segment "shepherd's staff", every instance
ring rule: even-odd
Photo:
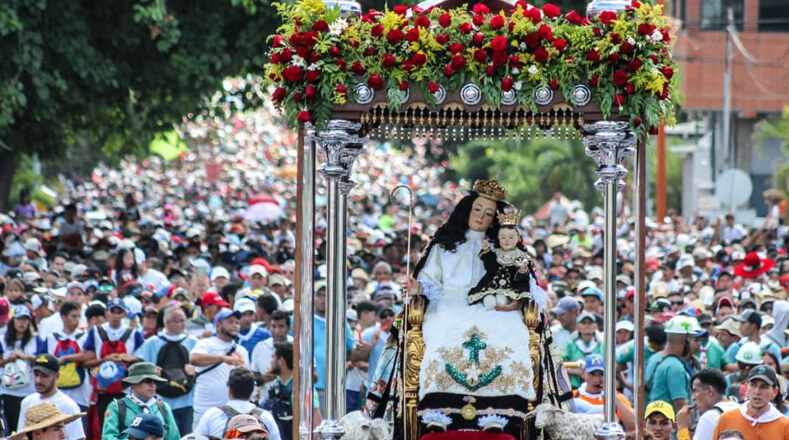
[[[395,193],[400,189],[404,189],[408,192],[409,198],[408,220],[407,243],[406,278],[407,283],[411,276],[410,270],[411,254],[412,213],[413,209],[413,192],[409,186],[403,184],[395,186],[390,193],[390,199],[394,198]],[[403,369],[407,364],[407,352],[406,348],[407,341],[405,333],[407,329],[409,304],[410,300],[410,296],[404,295],[403,300],[403,315],[401,328],[402,330],[402,341]],[[406,425],[407,418],[404,411],[405,407],[401,407],[401,413],[403,420],[403,434],[408,433]],[[400,405],[403,405],[405,396],[400,396]]]

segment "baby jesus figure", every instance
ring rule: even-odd
[[[479,258],[483,261],[486,273],[477,285],[469,291],[468,304],[475,304],[481,301],[487,310],[509,311],[518,310],[521,306],[521,299],[531,298],[530,287],[530,280],[533,269],[533,263],[527,253],[517,247],[520,238],[517,226],[520,218],[518,211],[510,213],[497,213],[500,225],[498,236],[499,248],[492,249],[483,236],[482,241],[482,249],[479,254]]]

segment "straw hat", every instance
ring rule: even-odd
[[[25,428],[9,437],[8,440],[24,439],[27,433],[46,428],[62,423],[67,424],[87,414],[81,413],[67,415],[61,413],[55,405],[49,402],[44,402],[29,407],[25,413]]]

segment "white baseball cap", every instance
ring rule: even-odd
[[[236,300],[234,304],[234,311],[237,311],[241,313],[250,312],[256,312],[256,305],[251,299],[247,298],[241,298]]]
[[[212,282],[213,281],[214,281],[218,278],[224,277],[225,278],[230,279],[230,275],[228,271],[224,267],[220,266],[217,266],[212,269],[210,278]]]
[[[264,266],[260,265],[252,265],[249,269],[249,277],[251,277],[256,274],[259,274],[265,277],[269,276],[268,272]]]

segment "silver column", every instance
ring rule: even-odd
[[[616,198],[617,190],[625,186],[622,180],[628,172],[621,163],[633,154],[636,139],[625,122],[602,121],[591,124],[584,125],[585,136],[583,141],[586,154],[596,160],[598,167],[598,179],[594,186],[603,193],[605,205],[604,256],[604,286],[605,290],[604,313],[604,353],[605,395],[604,408],[605,422],[595,434],[597,438],[611,440],[624,438],[626,434],[617,422],[615,410],[616,389],[615,338],[616,306]]]
[[[299,183],[301,187],[299,210],[300,233],[299,284],[300,301],[299,316],[300,322],[299,335],[299,355],[300,365],[298,371],[299,377],[298,404],[299,418],[298,435],[301,440],[312,440],[313,412],[313,402],[316,397],[313,393],[313,307],[314,244],[315,172],[315,143],[310,137],[304,140],[301,159],[301,173]]]
[[[316,430],[321,439],[340,439],[344,433],[338,422],[345,413],[345,374],[346,352],[345,332],[346,300],[346,236],[347,194],[355,184],[349,177],[355,160],[361,152],[366,139],[359,136],[361,124],[343,120],[331,120],[324,131],[315,136],[325,160],[319,170],[327,181],[328,190],[327,262],[326,371],[326,418]]]

